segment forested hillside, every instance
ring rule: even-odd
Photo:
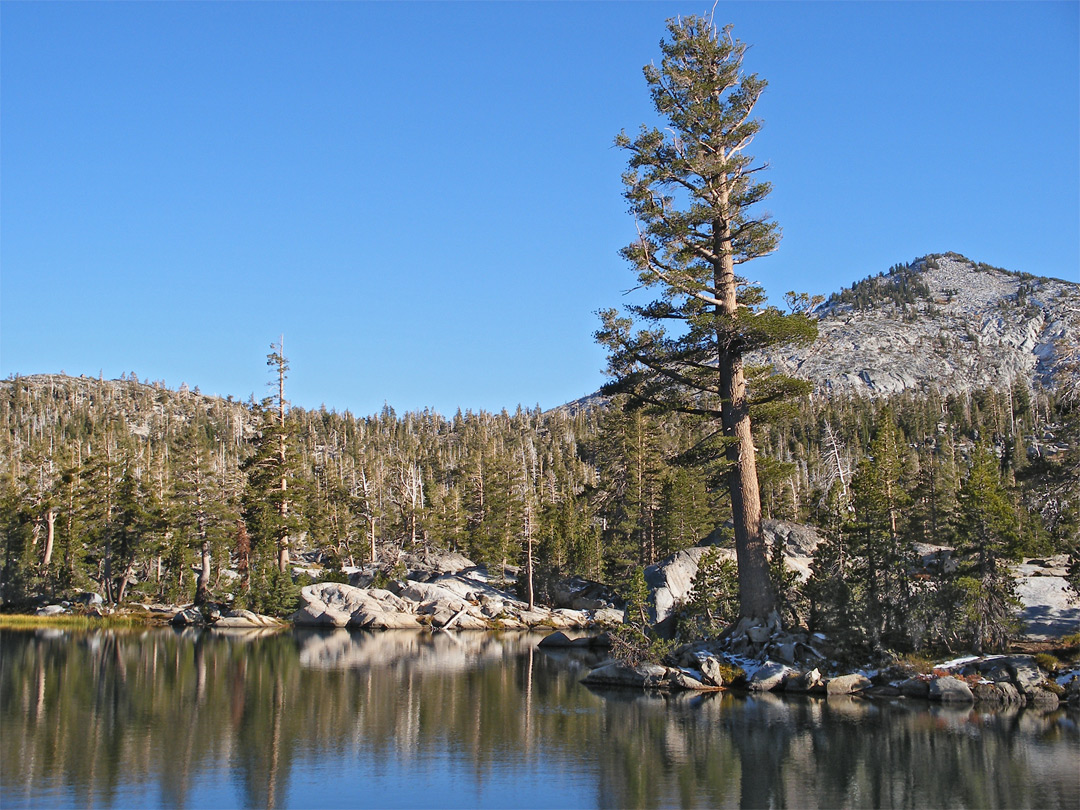
[[[728,510],[718,471],[692,463],[703,427],[689,418],[624,411],[614,403],[570,411],[460,412],[449,418],[427,411],[399,415],[389,408],[368,417],[293,408],[287,410],[289,529],[294,565],[317,559],[331,568],[377,561],[391,574],[403,553],[455,549],[492,568],[522,565],[531,543],[540,591],[553,575],[577,574],[621,585],[631,570],[695,543],[721,527]],[[190,601],[207,552],[210,593],[258,603],[274,591],[275,539],[258,510],[276,501],[276,479],[260,477],[258,459],[278,438],[273,403],[236,402],[128,379],[108,381],[41,374],[0,382],[0,529],[3,533],[3,600],[14,604],[38,593],[59,594],[78,588],[97,590],[111,599]],[[860,463],[887,445],[891,459],[874,458],[872,468],[888,472],[871,483],[896,500],[887,510],[903,537],[942,545],[955,542],[962,509],[958,499],[980,443],[993,458],[992,473],[1006,495],[1020,549],[1039,554],[1065,550],[1078,532],[1080,449],[1076,403],[1056,392],[1017,381],[1009,390],[955,394],[907,393],[889,398],[808,396],[782,421],[761,424],[758,437],[765,516],[812,523],[834,534],[853,531]],[[895,428],[895,440],[874,451],[876,438]]]

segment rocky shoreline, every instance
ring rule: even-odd
[[[985,704],[1001,706],[1056,708],[1061,702],[1080,708],[1080,664],[1054,674],[1042,668],[1033,655],[1010,655],[972,656],[938,664],[927,674],[899,664],[879,670],[866,670],[833,676],[824,676],[818,668],[798,668],[768,659],[753,662],[739,657],[699,650],[685,650],[676,656],[678,665],[649,663],[633,666],[612,660],[600,663],[581,682],[596,687],[620,687],[664,691],[714,691],[731,688],[756,693],[788,693],[890,700],[919,699],[954,704]]]

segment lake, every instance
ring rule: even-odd
[[[537,634],[311,631],[273,633],[153,629],[130,631],[0,631],[0,804],[3,808],[56,807],[452,807],[578,808],[739,807],[1071,808],[1080,806],[1080,735],[1076,711],[989,711],[941,707],[915,701],[884,703],[851,698],[751,696],[734,693],[664,696],[628,691],[593,691],[579,684],[594,656],[536,650]]]

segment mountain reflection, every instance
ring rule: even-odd
[[[321,806],[876,807],[1075,807],[1080,801],[1077,716],[1066,712],[989,712],[864,701],[722,694],[661,696],[622,691],[592,691],[580,685],[591,654],[539,652],[536,634],[312,631],[273,633],[153,630],[130,632],[0,632],[0,802],[6,808],[33,806],[292,807]]]

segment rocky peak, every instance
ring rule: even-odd
[[[819,392],[879,396],[914,390],[966,391],[979,388],[1003,388],[1017,381],[1053,385],[1068,349],[1080,342],[1080,284],[1003,270],[951,253],[927,256],[863,280],[833,296],[815,312],[819,320],[819,338],[813,346],[753,357],[753,362],[772,362],[780,371],[813,381]]]

